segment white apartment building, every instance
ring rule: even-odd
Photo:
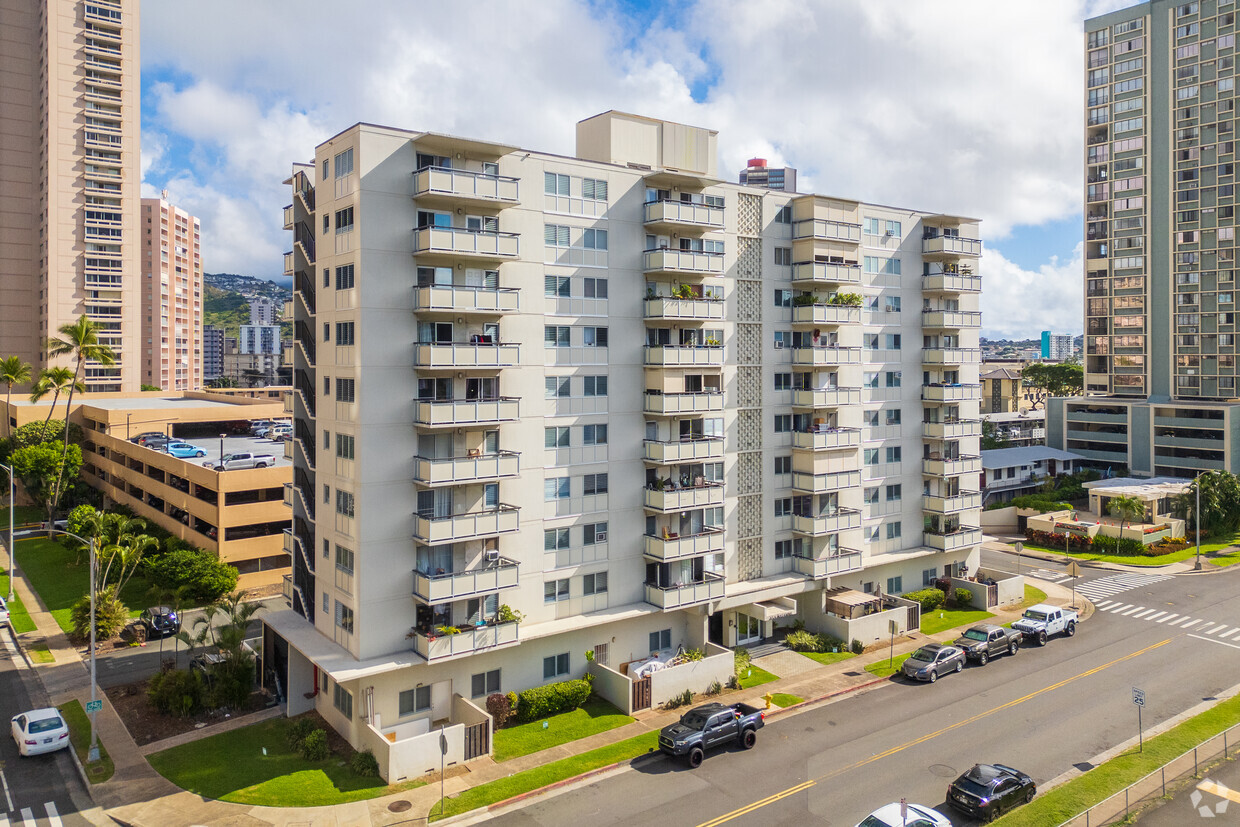
[[[141,199],[142,232],[141,243],[142,297],[142,382],[166,390],[193,390],[201,388],[203,383],[202,268],[200,249],[200,223],[197,218],[160,197]]]
[[[314,164],[295,166],[284,224],[295,240],[285,268],[294,278],[294,481],[287,490],[295,515],[286,541],[295,567],[286,592],[293,609],[266,616],[264,674],[287,695],[290,715],[314,707],[352,743],[393,751],[439,722],[470,721],[487,696],[583,675],[588,651],[613,670],[657,650],[752,644],[771,634],[775,618],[798,615],[811,630],[824,627],[830,589],[899,595],[979,561],[980,402],[977,220],[819,195],[784,193],[727,183],[717,176],[715,131],[609,111],[577,124],[577,158],[484,141],[358,123],[315,148]],[[468,759],[478,748],[452,741],[450,758]]]
[[[282,310],[283,302],[278,306],[268,297],[256,297],[249,300],[250,324],[268,326],[278,324],[280,314]]]
[[[238,346],[240,354],[262,354],[275,355],[281,353],[280,340],[280,325],[262,325],[252,324],[239,326],[239,337]]]

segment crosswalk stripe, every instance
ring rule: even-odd
[[[1181,626],[1182,629],[1187,629],[1200,623],[1205,622],[1200,619],[1195,619]]]
[[[1159,623],[1163,623],[1168,622],[1176,618],[1182,618],[1182,616],[1178,614],[1171,614],[1157,621]]]
[[[37,822],[31,808],[23,808],[21,811],[21,815],[24,827],[37,827]]]
[[[1139,606],[1134,606],[1121,614],[1126,617],[1143,608]]]
[[[1151,614],[1155,609],[1145,609],[1145,610],[1133,616],[1133,619],[1143,619],[1147,615]]]
[[[1238,628],[1228,633],[1223,637],[1231,637],[1235,636],[1240,638],[1240,628]]]
[[[1109,605],[1113,604],[1116,601],[1109,600],[1105,600],[1095,605],[1095,609],[1101,610],[1105,609]]]
[[[1157,621],[1158,618],[1163,616],[1167,614],[1166,612],[1159,612],[1144,619],[1151,621]]]
[[[1212,626],[1208,629],[1203,627],[1200,631],[1204,634],[1208,634],[1212,635],[1219,630],[1225,628],[1226,624],[1220,624],[1216,626]]]
[[[1124,609],[1128,608],[1133,604],[1124,604],[1120,603],[1105,610],[1112,613],[1118,612]]]
[[[7,814],[0,813],[0,827],[9,827],[10,823]]]
[[[50,802],[45,802],[44,806],[47,812],[50,827],[63,827],[61,820],[54,802],[48,801]]]
[[[1227,637],[1237,630],[1236,628],[1232,628],[1219,634],[1220,637]]]

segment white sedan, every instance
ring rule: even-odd
[[[0,625],[6,624],[10,622],[10,612],[3,597],[0,597]]]
[[[56,708],[44,708],[23,713],[12,718],[11,727],[12,736],[23,756],[39,755],[68,747],[70,743],[68,726]]]
[[[892,803],[878,809],[864,819],[856,827],[952,827],[951,822],[936,810],[924,806],[905,803],[906,815],[902,815],[902,804]]]

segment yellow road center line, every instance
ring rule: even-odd
[[[1240,803],[1240,791],[1232,790],[1224,786],[1208,780],[1205,780],[1196,785],[1197,789],[1234,802]]]
[[[1091,676],[1113,666],[1134,658],[1170,643],[1172,639],[1166,639],[1033,692],[902,744],[814,779],[802,783],[701,824],[698,827],[715,827],[813,786],[817,783],[865,766],[931,740],[959,728],[981,720],[998,712],[1006,710],[1083,678]],[[1240,800],[1240,794],[1232,792],[1237,798],[1231,800]]]

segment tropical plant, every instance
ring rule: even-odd
[[[162,391],[162,388],[144,383],[140,383],[140,392],[157,392]]]
[[[1135,522],[1144,517],[1145,513],[1145,503],[1135,496],[1127,495],[1122,495],[1111,498],[1108,503],[1107,508],[1109,515],[1121,519],[1121,533],[1126,523]]]
[[[1197,476],[1185,492],[1175,498],[1175,512],[1189,521],[1190,528],[1197,529],[1199,515],[1201,529],[1206,532],[1228,534],[1240,529],[1240,479],[1229,471],[1205,471]],[[1197,497],[1200,492],[1200,516],[1197,512]]]
[[[49,360],[62,356],[71,356],[75,361],[73,381],[69,386],[69,393],[66,405],[63,453],[67,455],[69,446],[68,429],[70,412],[73,395],[78,386],[87,359],[104,366],[110,366],[116,363],[115,355],[110,347],[101,343],[98,338],[98,327],[83,313],[75,322],[61,326],[58,331],[61,336],[50,338],[46,346]],[[61,474],[57,481],[54,496],[54,503],[58,503],[63,484],[64,476],[62,464]]]
[[[57,445],[49,442],[21,448],[13,452],[8,460],[31,500],[44,511],[50,524],[55,508],[55,490],[66,469],[69,477],[76,477],[81,467],[82,459],[81,449],[76,445],[68,446],[72,449],[62,454]]]
[[[85,391],[85,384],[75,380],[73,372],[63,367],[53,367],[42,371],[31,387],[30,400],[34,402],[39,402],[49,393],[53,393],[53,398],[43,424],[39,439],[45,441],[50,438],[47,432],[48,425],[55,412],[59,397],[63,392],[75,389],[79,391]]]
[[[1021,373],[1022,384],[1031,392],[1033,400],[1032,406],[1035,410],[1039,404],[1044,404],[1047,397],[1061,397],[1079,395],[1083,390],[1083,369],[1082,365],[1064,362],[1059,364],[1049,363],[1037,363],[1026,366]]]
[[[107,586],[110,580],[114,580],[113,584],[119,593],[136,572],[144,554],[158,547],[158,541],[153,537],[143,534],[126,534],[115,542],[108,544],[97,550],[99,565],[103,567],[98,580],[101,588]]]
[[[982,421],[981,438],[981,450],[991,450],[1009,447],[1010,443],[1009,441],[999,436],[996,424],[987,420]]]
[[[250,619],[262,608],[261,604],[245,600],[247,593],[242,589],[229,595],[219,602],[205,607],[202,615],[195,619],[196,636],[192,638],[196,646],[206,645],[208,640],[217,647],[224,660],[212,666],[208,676],[212,706],[237,708],[243,705],[251,692],[254,678],[254,659],[244,643]],[[224,619],[221,623],[214,622],[222,615]]]
[[[0,381],[6,385],[6,409],[11,403],[12,386],[23,384],[32,380],[31,364],[22,361],[18,356],[10,356],[0,359]],[[6,437],[10,437],[12,430],[10,417],[6,415]]]
[[[95,594],[95,626],[97,640],[105,640],[117,634],[129,622],[129,610],[120,599],[115,588],[101,588]],[[80,639],[87,639],[90,634],[90,615],[91,601],[89,595],[84,595],[70,607],[70,617],[74,635]]]

